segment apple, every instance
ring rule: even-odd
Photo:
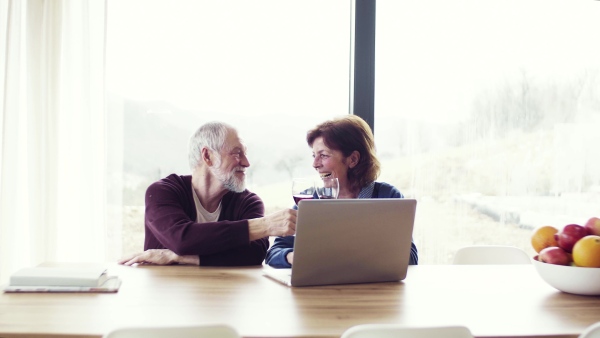
[[[583,226],[576,224],[567,224],[562,230],[555,234],[555,238],[559,247],[570,253],[573,247],[578,240],[584,237],[589,234],[587,229]]]
[[[591,217],[585,224],[584,226],[588,231],[590,235],[593,235],[600,236],[600,218],[596,217]]]
[[[538,260],[545,263],[560,265],[570,265],[572,260],[570,254],[563,249],[559,247],[553,247],[549,247],[545,248],[540,252],[538,256]]]

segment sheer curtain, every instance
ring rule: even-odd
[[[0,283],[18,268],[35,265],[45,261],[104,261],[110,240],[107,234],[108,213],[107,198],[107,130],[104,88],[105,0],[0,0],[0,74],[2,78],[0,89],[1,122],[0,127]]]

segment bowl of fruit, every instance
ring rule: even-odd
[[[568,224],[560,229],[550,225],[541,226],[534,230],[531,240],[532,245],[537,254],[533,259],[533,264],[540,277],[551,286],[563,292],[581,295],[600,295],[600,218],[592,217],[584,225],[574,224]]]

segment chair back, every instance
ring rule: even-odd
[[[468,328],[463,326],[451,326],[429,327],[408,327],[396,324],[364,324],[351,327],[342,334],[341,338],[473,338],[473,336]]]
[[[531,259],[527,253],[520,248],[509,246],[483,245],[477,246],[469,246],[461,248],[456,252],[453,262],[453,264],[460,265],[475,265],[479,264],[486,265],[525,264],[531,264]]]
[[[600,321],[596,323],[591,325],[582,332],[579,336],[579,338],[600,338]]]
[[[200,325],[198,326],[166,327],[126,327],[113,330],[103,336],[106,338],[170,338],[174,337],[179,338],[241,338],[239,334],[232,327],[225,325]]]

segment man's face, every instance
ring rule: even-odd
[[[228,190],[236,192],[243,192],[245,189],[245,169],[250,166],[249,162],[246,156],[246,148],[235,131],[230,131],[226,139],[223,150],[220,153],[220,159],[210,170],[223,185]]]

